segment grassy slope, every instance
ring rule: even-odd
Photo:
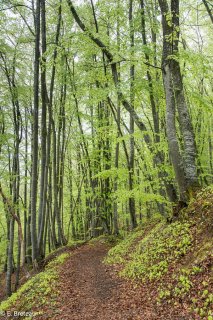
[[[26,319],[33,319],[37,314],[39,315],[43,313],[47,305],[54,308],[55,300],[58,294],[57,289],[58,271],[58,267],[63,264],[65,260],[69,258],[72,253],[70,252],[85,242],[81,241],[78,241],[73,243],[71,241],[68,246],[60,248],[56,250],[47,256],[45,260],[45,267],[43,267],[43,271],[38,273],[35,275],[31,275],[29,280],[24,283],[11,297],[4,301],[0,303],[0,315],[4,314],[4,312],[11,312],[15,311],[26,312]],[[25,319],[24,315],[20,315],[21,319]],[[33,315],[31,310],[34,310]],[[17,318],[19,317],[13,316]]]
[[[213,271],[212,267],[213,255],[212,249],[213,221],[213,190],[208,188],[197,195],[196,199],[192,202],[188,208],[182,211],[180,219],[170,224],[164,222],[154,221],[144,225],[142,229],[129,235],[126,239],[110,250],[104,262],[118,266],[115,268],[120,270],[120,275],[134,280],[138,282],[145,282],[148,286],[157,288],[156,293],[156,302],[161,308],[164,304],[168,309],[168,304],[174,308],[186,308],[186,313],[195,319],[200,318],[211,320],[213,319],[213,281],[212,277]]]
[[[14,310],[24,310],[30,314],[30,310],[42,310],[44,306],[48,303],[54,306],[54,301],[57,296],[56,284],[58,277],[57,271],[57,267],[65,261],[69,257],[69,253],[63,253],[56,258],[47,265],[43,271],[34,276],[28,281],[15,293],[11,297],[4,301],[0,304],[0,311],[6,311],[6,313],[9,309],[11,313]],[[27,315],[27,319],[31,319],[32,317]],[[41,312],[39,311],[33,314],[40,314]]]

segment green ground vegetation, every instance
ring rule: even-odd
[[[211,186],[197,194],[196,198],[192,200],[188,208],[184,209],[180,212],[179,219],[170,223],[166,223],[165,221],[149,222],[149,227],[145,224],[142,229],[131,234],[116,246],[109,250],[105,263],[113,265],[118,263],[121,267],[120,275],[138,282],[152,283],[155,282],[158,289],[158,295],[156,299],[158,304],[167,303],[177,304],[180,300],[187,299],[191,311],[198,316],[210,320],[212,319],[213,295],[211,284],[213,274],[212,263],[213,254],[212,249],[212,235],[213,227],[212,223],[213,201],[213,191]]]
[[[60,265],[64,263],[66,259],[71,255],[67,253],[62,253],[56,257],[56,258],[49,262],[43,271],[34,276],[25,283],[17,292],[13,293],[11,297],[4,301],[0,305],[0,311],[6,311],[10,310],[12,312],[15,306],[15,310],[24,310],[29,313],[33,309],[42,310],[42,306],[50,303],[53,307],[57,296],[57,290],[58,270],[57,270]],[[28,316],[27,319],[31,319]],[[35,311],[34,315],[37,313]]]

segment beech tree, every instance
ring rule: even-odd
[[[167,108],[166,113],[167,134],[169,146],[169,149],[179,188],[181,200],[186,200],[187,202],[188,193],[192,192],[194,188],[198,186],[198,179],[196,161],[196,150],[194,134],[192,125],[185,97],[179,61],[178,52],[180,28],[179,21],[179,1],[171,1],[170,9],[167,1],[159,1],[162,15],[163,41],[162,73],[163,77],[166,99],[166,104]],[[175,117],[176,107],[178,112],[178,117],[180,125],[180,129],[184,145],[184,154],[181,154],[176,132]]]

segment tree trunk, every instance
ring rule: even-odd
[[[35,45],[34,68],[34,99],[33,122],[32,155],[32,159],[31,192],[31,230],[32,252],[32,261],[35,268],[37,267],[38,251],[37,227],[37,196],[38,174],[38,123],[39,101],[39,66],[40,52],[39,48],[40,34],[40,0],[37,0],[36,3],[35,26]]]
[[[13,266],[13,257],[14,239],[14,219],[12,216],[10,219],[10,236],[9,240],[10,240],[9,244],[7,262],[7,266],[6,283],[6,290],[7,296],[11,296],[12,292],[12,286],[11,279],[14,267]]]
[[[130,115],[130,131],[129,129],[130,137],[129,145],[130,150],[129,155],[129,190],[131,194],[129,200],[129,209],[130,213],[131,223],[133,229],[137,227],[137,223],[135,209],[135,201],[133,193],[134,183],[134,158],[135,154],[134,137],[134,120],[131,114]],[[129,0],[129,18],[130,38],[130,42],[131,58],[134,59],[134,35],[133,14],[133,0]],[[133,109],[134,109],[135,97],[134,89],[135,73],[135,69],[134,64],[131,64],[130,69],[130,103]]]
[[[41,8],[41,35],[42,45],[41,68],[41,100],[42,104],[41,127],[41,159],[40,189],[39,205],[38,224],[38,253],[41,258],[45,257],[44,256],[44,249],[43,240],[45,224],[47,194],[48,172],[50,147],[47,154],[47,147],[47,98],[46,73],[46,60],[45,56],[46,52],[46,25],[45,0],[40,0]]]
[[[185,99],[181,74],[178,56],[179,22],[179,1],[171,0],[171,11],[166,0],[159,0],[159,4],[161,9],[162,18],[163,38],[162,72],[164,83],[164,87],[166,98],[166,116],[167,134],[170,154],[175,173],[176,178],[179,188],[181,200],[188,202],[191,193],[198,185],[198,180],[196,162],[196,151],[194,135],[189,113]],[[184,154],[182,155],[179,147],[175,122],[175,114],[177,108],[180,127],[180,131],[184,144]],[[171,20],[167,17],[171,16]]]

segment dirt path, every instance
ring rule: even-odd
[[[104,244],[98,243],[94,245],[85,245],[75,250],[67,261],[60,267],[60,271],[58,285],[58,295],[55,307],[46,305],[44,314],[36,319],[41,320],[111,320],[191,320],[191,318],[184,317],[180,312],[176,312],[167,308],[162,309],[156,306],[156,287],[136,286],[132,283],[118,277],[116,272],[112,267],[103,265],[102,261],[109,248]]]
[[[95,246],[85,246],[76,251],[72,258],[63,266],[63,270],[61,270],[61,278],[62,282],[61,289],[61,293],[58,301],[61,312],[60,316],[56,315],[53,319],[68,319],[76,320],[83,319],[87,320],[91,319],[109,319],[109,313],[111,313],[111,319],[116,319],[113,311],[111,307],[109,309],[109,301],[119,289],[119,281],[114,279],[110,276],[109,269],[105,268],[102,262],[101,262],[107,251],[106,247],[102,245],[97,245]]]
[[[109,248],[103,244],[95,244],[95,246],[91,245],[86,245],[77,249],[61,268],[60,273],[60,278],[58,286],[59,293],[56,306],[50,310],[49,307],[45,312],[40,319],[63,320],[126,320],[135,319],[133,320],[160,319],[149,309],[144,312],[141,305],[142,301],[138,296],[133,296],[129,284],[116,276],[110,267],[104,265],[102,261],[106,253]],[[150,319],[150,310],[153,316]]]

